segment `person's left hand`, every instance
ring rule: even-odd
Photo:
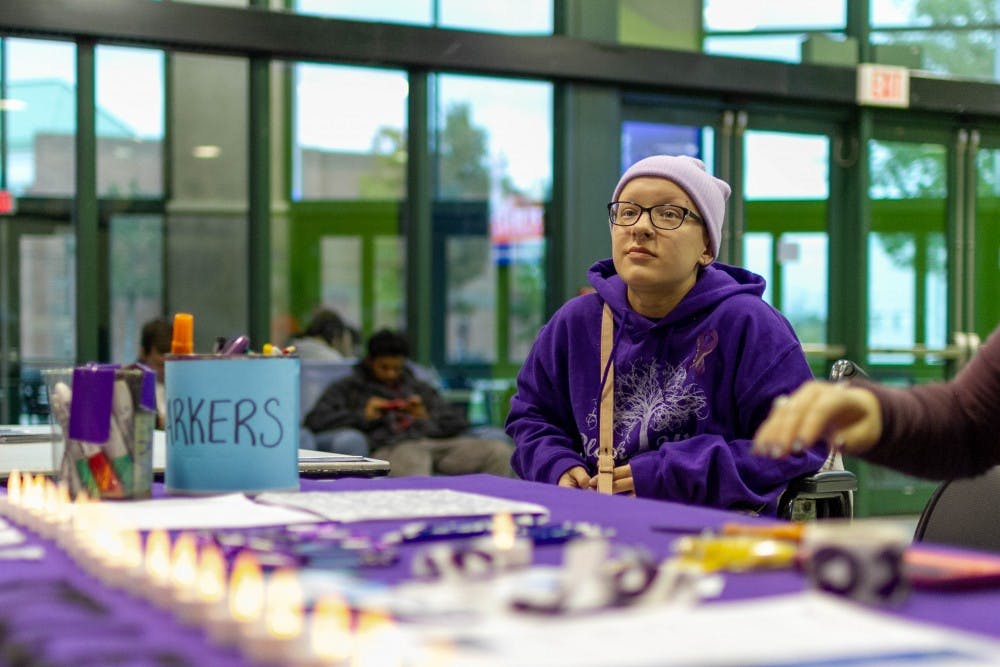
[[[635,496],[635,489],[630,464],[623,464],[625,465],[615,467],[613,471],[613,477],[612,494],[617,495],[626,495]],[[598,475],[594,475],[590,481],[590,488],[596,490],[598,487]]]

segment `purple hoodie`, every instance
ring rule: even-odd
[[[636,495],[775,515],[778,496],[792,478],[819,470],[827,454],[820,448],[779,461],[755,456],[750,451],[754,432],[768,413],[774,397],[791,392],[812,376],[795,333],[785,317],[761,299],[765,280],[749,271],[715,262],[702,270],[694,287],[668,315],[655,322],[636,313],[627,303],[626,287],[609,258],[593,264],[587,275],[597,293],[574,298],[560,308],[541,330],[519,373],[506,428],[517,446],[511,464],[521,478],[555,484],[568,469],[581,464],[595,475],[598,446],[600,335],[603,304],[607,301],[614,315],[615,417],[613,444],[616,464],[630,463]]]

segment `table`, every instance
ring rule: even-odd
[[[198,629],[181,625],[172,615],[141,600],[107,588],[81,571],[65,554],[33,535],[30,543],[47,545],[46,556],[39,562],[13,561],[0,565],[0,651],[0,665],[11,661],[11,652],[23,652],[46,658],[51,665],[109,664],[178,666],[194,665],[244,666],[250,664],[234,651],[209,644]],[[303,479],[303,491],[333,491],[388,489],[452,489],[538,503],[549,508],[552,521],[586,521],[615,528],[614,541],[642,546],[658,557],[669,555],[672,542],[682,534],[718,527],[733,519],[752,520],[728,512],[661,501],[608,496],[483,474],[466,476],[320,480]],[[930,622],[1000,639],[1000,622],[995,611],[1000,608],[1000,588],[962,592],[917,590],[889,613],[910,619]],[[801,591],[806,587],[801,573],[791,570],[727,574],[722,600],[736,600]],[[404,549],[396,566],[371,571],[371,577],[391,583],[407,579],[414,549]],[[358,531],[375,535],[397,527],[399,522],[382,521],[354,524]],[[535,560],[540,563],[559,563],[560,547],[539,547]],[[105,658],[88,662],[96,654]],[[113,653],[121,662],[110,660]]]

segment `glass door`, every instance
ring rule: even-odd
[[[867,236],[868,271],[867,348],[865,363],[872,374],[882,381],[903,385],[946,378],[965,353],[953,333],[964,329],[959,298],[964,274],[961,267],[961,184],[965,178],[962,160],[948,156],[965,152],[963,136],[953,138],[948,132],[897,127],[878,130],[869,143],[869,193],[871,221]]]
[[[43,395],[40,371],[45,368],[72,365],[75,361],[75,241],[71,225],[65,220],[23,214],[0,218],[0,255],[2,262],[0,273],[0,311],[3,315],[0,335],[0,423],[39,423],[48,417],[47,403]]]
[[[830,341],[830,251],[829,220],[835,219],[831,195],[832,157],[836,140],[835,127],[832,123],[790,119],[780,114],[750,113],[743,137],[743,159],[742,178],[745,210],[743,228],[734,230],[740,237],[739,247],[742,265],[763,276],[768,284],[763,297],[786,316],[797,333],[815,376],[826,377],[830,363],[845,354],[843,341]]]

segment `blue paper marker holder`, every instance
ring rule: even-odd
[[[298,490],[299,396],[300,361],[297,357],[190,355],[168,355],[165,362],[166,444],[165,488],[169,494],[194,495],[238,492],[249,493],[280,490]]]

